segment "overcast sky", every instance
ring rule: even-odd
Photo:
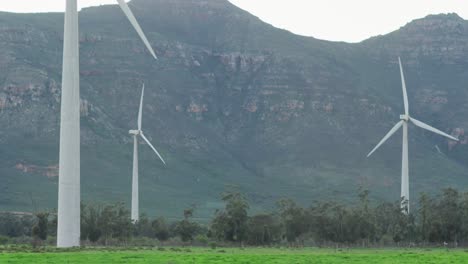
[[[250,12],[265,21],[277,27],[283,28],[298,34],[315,37],[321,39],[338,41],[357,42],[375,35],[384,34],[397,29],[413,19],[423,17],[429,14],[450,13],[455,12],[464,18],[468,18],[468,0],[463,0],[229,0],[234,4]],[[0,0],[0,10],[16,12],[34,12],[63,11],[65,0]],[[78,0],[80,7],[104,4],[115,4],[116,0]]]

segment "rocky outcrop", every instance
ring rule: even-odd
[[[45,176],[49,178],[57,178],[59,173],[59,169],[58,165],[45,166],[40,166],[29,164],[22,163],[18,163],[15,165],[15,169],[23,173],[33,174],[37,174]]]

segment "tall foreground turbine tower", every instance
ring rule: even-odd
[[[80,245],[80,100],[79,67],[79,36],[78,21],[77,0],[67,0],[66,5],[64,35],[62,82],[61,115],[60,130],[60,144],[58,210],[57,247],[72,247]]]
[[[79,67],[79,36],[78,19],[77,0],[66,0],[63,59],[61,111],[60,132],[60,150],[59,173],[58,208],[57,247],[75,247],[80,245],[80,131],[80,100]],[[117,0],[118,3],[130,22],[153,57],[156,59],[156,55],[130,9],[124,0]]]

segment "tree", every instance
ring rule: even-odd
[[[245,239],[248,228],[247,224],[248,216],[248,212],[249,206],[248,202],[242,194],[238,192],[229,192],[224,194],[222,199],[226,204],[226,212],[229,219],[229,225],[231,229],[232,237],[231,236],[232,241],[236,241],[241,242]]]
[[[415,235],[416,231],[415,224],[415,218],[413,214],[407,214],[405,210],[401,210],[401,204],[403,201],[401,200],[398,204],[394,204],[394,209],[392,213],[393,217],[393,226],[392,230],[394,242],[398,243],[406,241],[410,242],[414,241],[416,237]]]
[[[192,221],[191,222],[192,215],[193,217],[194,207],[184,210],[184,219],[177,223],[175,230],[178,235],[179,235],[183,242],[192,242],[196,233],[198,229],[198,224]]]
[[[457,190],[452,188],[448,188],[443,190],[442,198],[438,207],[440,212],[438,214],[441,218],[443,238],[444,241],[451,241],[456,242],[460,233],[462,224],[461,212],[459,202],[460,196]]]
[[[468,193],[464,193],[462,197],[462,199],[460,203],[460,208],[461,212],[460,212],[462,220],[461,225],[461,232],[460,230],[461,235],[461,239],[459,239],[463,242],[466,242],[468,238]]]
[[[111,205],[103,205],[82,204],[81,211],[81,236],[83,240],[87,239],[92,242],[98,242],[101,238],[104,239],[104,244],[107,245],[110,239],[117,239],[121,241],[128,241],[132,235],[133,227],[130,217],[130,213],[128,209],[126,209],[123,203],[118,203]]]
[[[88,240],[95,243],[101,238],[102,234],[99,224],[100,219],[101,215],[101,210],[100,206],[96,205],[84,205],[83,203],[81,210],[81,236],[82,240]]]
[[[419,203],[419,208],[418,212],[419,216],[419,233],[422,241],[428,241],[430,232],[430,230],[432,223],[431,211],[434,207],[430,198],[426,193],[422,193],[420,194]]]
[[[56,237],[57,235],[57,231],[58,215],[56,210],[54,210],[51,214],[51,220],[49,221],[48,234],[50,236]]]
[[[296,242],[299,236],[308,232],[308,222],[306,218],[306,214],[304,209],[298,206],[293,200],[287,199],[282,199],[277,204],[279,210],[279,214],[282,222],[284,235],[288,242],[292,243]]]
[[[248,223],[248,243],[252,245],[269,245],[273,243],[281,240],[281,228],[280,224],[279,219],[272,214],[259,214],[249,218]]]
[[[142,214],[137,222],[134,224],[135,228],[135,233],[134,235],[138,236],[149,237],[147,238],[154,237],[154,234],[151,221],[150,220],[146,214]]]
[[[393,233],[395,220],[401,212],[398,208],[400,208],[400,204],[395,205],[395,203],[384,202],[380,204],[374,209],[375,221],[375,227],[376,239],[381,242],[386,243],[394,243],[393,237],[394,239]]]
[[[27,215],[16,215],[9,213],[0,213],[0,235],[11,237],[30,236],[32,233],[32,227],[35,223],[35,217]]]
[[[209,233],[209,236],[219,241],[229,240],[231,236],[228,231],[229,227],[229,219],[225,211],[223,210],[217,210],[215,214],[215,216],[212,221]]]
[[[360,188],[358,194],[360,202],[360,206],[354,210],[353,215],[356,221],[357,228],[354,230],[358,233],[357,235],[360,240],[364,241],[368,244],[375,239],[376,231],[375,222],[375,218],[373,213],[369,207],[369,190]]]
[[[40,213],[37,213],[36,216],[37,220],[32,229],[32,236],[37,239],[43,240],[43,241],[47,239],[48,231],[48,220],[49,214],[44,212]]]
[[[168,240],[170,236],[169,228],[164,218],[160,217],[160,218],[154,220],[151,224],[153,233],[156,238],[162,243]]]
[[[222,199],[226,204],[224,210],[217,211],[212,223],[212,231],[218,239],[224,238],[222,239],[233,242],[237,242],[242,243],[246,239],[248,230],[248,213],[249,205],[247,200],[241,193],[234,191],[230,191],[222,194]]]

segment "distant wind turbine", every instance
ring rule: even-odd
[[[401,185],[401,208],[405,213],[409,213],[409,172],[408,149],[408,122],[411,122],[415,125],[419,127],[432,132],[446,137],[452,140],[458,141],[458,139],[443,132],[424,123],[420,121],[415,119],[409,115],[409,108],[407,92],[406,87],[403,70],[400,58],[398,58],[399,62],[402,85],[404,104],[405,114],[400,115],[400,120],[385,136],[377,145],[366,157],[369,157],[384,143],[395,133],[397,132],[400,127],[403,127],[402,155],[402,162]]]
[[[133,135],[134,141],[133,166],[132,184],[131,219],[134,223],[135,222],[139,221],[139,179],[138,164],[139,166],[138,157],[138,136],[140,136],[150,147],[156,154],[165,166],[166,164],[160,153],[156,149],[144,135],[142,129],[142,112],[143,106],[144,92],[145,86],[143,86],[141,94],[140,105],[138,115],[138,130],[130,130],[129,133]]]
[[[66,6],[64,32],[63,63],[62,76],[61,118],[60,123],[60,146],[59,169],[58,212],[57,241],[57,247],[76,247],[80,245],[80,105],[79,72],[79,28],[77,4],[77,0],[66,0]],[[116,0],[121,8],[130,21],[152,56],[156,59],[156,56],[149,42],[128,6],[124,0]]]

